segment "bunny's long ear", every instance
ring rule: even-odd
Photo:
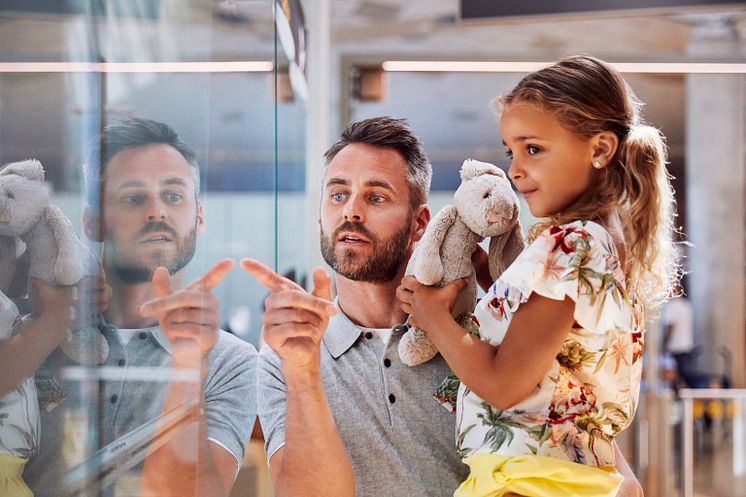
[[[32,159],[8,164],[0,170],[0,175],[15,175],[22,176],[35,181],[44,181],[44,170],[42,165],[38,160]]]
[[[490,275],[493,281],[497,280],[502,273],[517,257],[525,248],[526,242],[522,230],[521,222],[517,221],[513,229],[501,235],[490,238],[488,258],[489,258],[489,265]]]

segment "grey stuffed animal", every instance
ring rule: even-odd
[[[518,219],[519,207],[518,200],[504,172],[495,165],[468,159],[463,163],[460,173],[462,182],[454,196],[454,203],[443,208],[430,222],[422,239],[415,249],[406,269],[406,274],[415,276],[421,284],[442,287],[457,279],[469,277],[468,284],[461,290],[451,314],[464,328],[469,329],[470,318],[476,304],[476,276],[471,257],[478,244],[486,237],[491,237],[489,250],[490,274],[494,281],[524,248],[525,242]],[[438,352],[424,331],[412,326],[401,338],[398,348],[400,358],[406,365],[413,366],[429,361]]]
[[[103,275],[103,270],[99,260],[79,239],[72,225],[62,211],[49,203],[49,195],[44,182],[44,170],[40,162],[35,159],[5,165],[0,171],[0,236],[9,239],[19,238],[25,243],[29,264],[29,278],[37,278],[52,286],[67,286],[76,284],[86,276]],[[59,346],[64,353],[77,362],[86,365],[102,363],[108,355],[108,344],[100,331],[92,326],[74,332],[68,331],[68,338]],[[3,274],[2,281],[7,280],[6,269],[15,264],[15,251],[12,262],[8,261],[10,252],[6,250],[5,256],[0,264]],[[37,312],[40,304],[30,284],[29,297],[32,313]]]

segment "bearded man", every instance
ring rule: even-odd
[[[466,477],[469,469],[461,463],[454,444],[455,416],[436,401],[433,394],[450,372],[441,355],[414,368],[401,363],[397,350],[406,318],[395,295],[416,242],[420,240],[431,217],[426,202],[433,171],[420,142],[403,119],[379,117],[352,123],[326,153],[319,221],[322,256],[333,270],[338,297],[332,302],[330,278],[319,268],[314,273],[314,288],[310,294],[256,260],[244,259],[241,266],[272,291],[266,302],[263,337],[267,345],[260,353],[257,376],[260,418],[276,497],[330,496],[341,497],[449,497]],[[626,479],[619,496],[641,495],[640,486],[621,457],[617,457]],[[489,273],[485,253],[479,250],[473,258],[480,268],[481,284]]]
[[[137,465],[127,478],[103,490],[104,494],[128,495],[157,496],[227,496],[241,463],[256,414],[255,376],[256,352],[252,346],[219,329],[218,301],[211,292],[233,265],[231,260],[223,260],[190,285],[183,285],[184,269],[195,253],[196,238],[204,231],[203,209],[198,197],[200,175],[195,153],[166,124],[144,119],[131,119],[110,124],[104,131],[88,165],[89,204],[84,213],[85,234],[92,240],[103,243],[103,266],[112,295],[104,315],[105,325],[102,329],[110,348],[103,370],[115,370],[100,381],[98,395],[90,399],[74,381],[65,383],[66,400],[42,419],[42,440],[38,456],[31,459],[24,476],[37,497],[58,495],[61,472],[70,468],[71,448],[84,447],[90,450],[111,444],[137,428],[187,403],[194,406],[165,444],[149,451],[144,465]],[[97,439],[75,430],[72,420],[81,415],[91,416],[86,427],[97,427]],[[59,372],[67,364],[59,353],[50,356],[51,368]],[[197,373],[191,382],[180,380],[188,370]]]

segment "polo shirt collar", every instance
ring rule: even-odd
[[[157,342],[162,348],[170,354],[172,353],[172,347],[170,342],[165,336],[161,330],[159,326],[156,326],[151,328],[142,330],[146,332],[150,331]]]
[[[339,307],[338,302],[335,302],[339,311],[337,315],[331,317],[329,325],[323,337],[324,342],[331,355],[336,359],[349,350],[362,334],[361,328],[352,322]]]

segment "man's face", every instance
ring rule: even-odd
[[[194,255],[197,234],[201,234],[203,230],[202,208],[196,201],[195,184],[189,165],[180,153],[171,146],[163,144],[153,144],[120,151],[110,161],[106,169],[102,205],[105,265],[107,272],[114,272],[119,279],[127,283],[140,283],[149,281],[155,268],[164,265],[172,275],[183,268]]]
[[[320,218],[321,251],[325,261],[340,275],[352,280],[376,283],[384,283],[393,280],[405,266],[411,251],[415,231],[414,212],[410,205],[410,194],[406,176],[407,167],[404,158],[394,149],[377,147],[365,144],[350,144],[343,148],[329,164],[324,179]]]

